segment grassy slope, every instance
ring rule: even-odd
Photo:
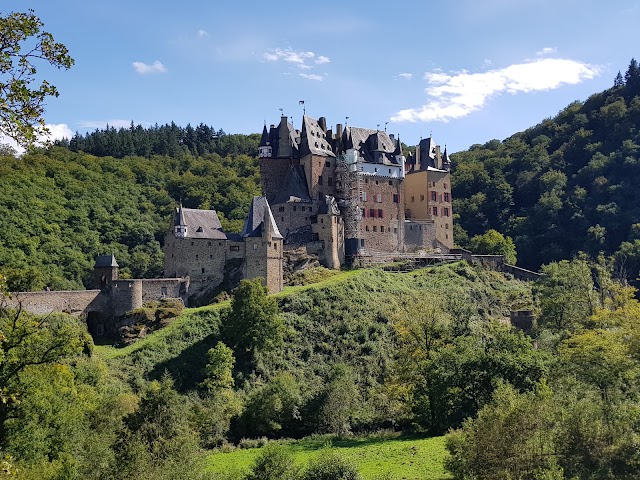
[[[442,480],[450,478],[442,467],[445,454],[444,437],[438,437],[422,439],[406,437],[363,437],[341,440],[319,437],[321,438],[306,439],[286,444],[295,457],[297,463],[303,467],[312,459],[318,455],[323,448],[330,447],[357,465],[358,469],[365,480],[374,479],[378,476],[389,473],[393,479],[409,479]],[[262,449],[237,449],[231,452],[215,452],[208,457],[207,471],[216,474],[237,477],[247,472]]]

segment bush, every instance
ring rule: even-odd
[[[361,478],[355,465],[348,461],[342,455],[329,451],[324,451],[317,459],[312,461],[302,476],[302,480],[360,480]]]
[[[246,476],[246,480],[270,480],[274,479],[283,480],[296,480],[299,476],[299,469],[295,466],[293,455],[286,447],[272,443],[267,445],[256,459],[252,467],[251,473]]]

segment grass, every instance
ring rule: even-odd
[[[358,437],[350,439],[333,439],[327,436],[285,442],[286,447],[293,453],[296,463],[304,467],[325,448],[330,448],[354,463],[365,480],[373,479],[384,474],[391,474],[391,478],[395,480],[406,479],[443,480],[452,478],[444,469],[443,460],[446,454],[444,437],[421,438],[393,436]],[[229,478],[237,478],[248,472],[254,460],[261,453],[261,447],[252,449],[239,449],[229,452],[215,452],[208,456],[206,469],[208,473],[225,475]]]
[[[230,299],[219,303],[193,308],[186,308],[179,317],[178,317],[166,327],[151,334],[129,346],[123,347],[117,347],[110,345],[96,345],[94,350],[96,354],[105,359],[112,359],[127,356],[135,352],[146,348],[150,348],[166,339],[194,321],[199,322],[198,314],[203,312],[218,311],[230,305]],[[362,275],[367,269],[362,269],[358,270],[350,270],[337,273],[319,282],[305,285],[291,286],[287,286],[280,292],[273,295],[277,298],[283,298],[304,291],[314,289],[319,289]]]

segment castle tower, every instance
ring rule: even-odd
[[[119,266],[116,261],[115,257],[113,253],[109,255],[101,255],[96,258],[96,262],[94,266],[93,277],[94,288],[102,289],[103,290],[109,287],[114,281],[118,280],[118,270]]]
[[[406,169],[405,167],[406,159],[403,154],[401,144],[400,137],[398,136],[396,147],[393,153],[397,163],[402,166],[401,167],[401,174],[403,178],[405,177]]]
[[[272,148],[270,144],[269,133],[265,123],[262,134],[261,140],[259,146],[259,158],[270,158],[272,155]]]
[[[187,235],[187,231],[188,229],[184,214],[184,210],[181,203],[177,210],[176,220],[174,227],[174,234],[176,238],[185,238]]]

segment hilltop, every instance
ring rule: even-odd
[[[620,75],[612,88],[593,95],[584,102],[573,102],[554,117],[502,141],[492,140],[482,145],[474,145],[469,150],[452,155],[454,211],[457,215],[455,237],[462,246],[471,237],[493,228],[513,238],[521,265],[534,270],[543,264],[571,257],[581,250],[595,256],[602,252],[609,255],[616,254],[630,279],[636,279],[640,265],[640,194],[636,186],[640,180],[640,134],[637,127],[640,122],[640,73],[637,64],[633,59],[624,78]]]

